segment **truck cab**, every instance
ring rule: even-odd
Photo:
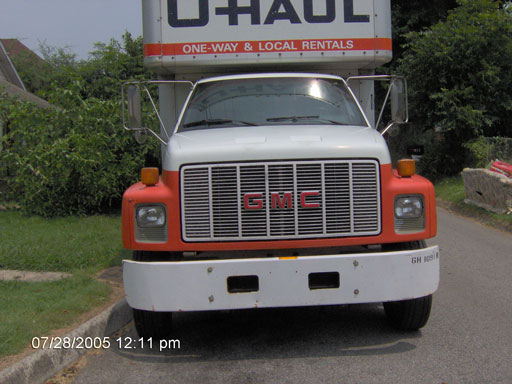
[[[143,0],[146,65],[158,72],[160,132],[144,126],[140,110],[141,90],[151,99],[147,84],[127,84],[126,129],[152,133],[162,144],[162,171],[144,168],[140,182],[128,188],[123,197],[123,245],[133,251],[133,259],[122,262],[127,303],[133,308],[136,328],[141,337],[165,338],[171,332],[172,312],[366,303],[384,303],[385,312],[393,327],[412,331],[427,324],[433,295],[439,284],[439,247],[425,245],[425,240],[436,236],[436,213],[434,189],[429,181],[415,173],[413,160],[402,160],[394,171],[383,132],[407,120],[404,80],[386,76],[393,119],[380,133],[376,128],[373,79],[373,69],[391,58],[389,1],[344,1],[343,18],[336,11],[336,2],[327,0],[323,11],[313,7],[311,1],[252,1],[250,7],[233,7],[234,3],[220,0],[199,2]],[[198,18],[181,18],[179,12],[183,11]],[[268,8],[264,21],[256,16]],[[275,39],[276,26],[282,33]]]

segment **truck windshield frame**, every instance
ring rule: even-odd
[[[370,127],[360,106],[343,79],[315,77],[251,77],[249,78],[232,78],[198,83],[190,97],[176,131],[183,132],[205,129],[233,127],[299,125],[325,125]]]

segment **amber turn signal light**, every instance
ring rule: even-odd
[[[398,174],[403,177],[410,177],[414,175],[416,170],[415,163],[416,162],[412,159],[403,159],[398,161]]]
[[[158,183],[159,179],[159,172],[158,168],[142,168],[141,171],[141,181],[144,185],[149,186],[155,185]]]

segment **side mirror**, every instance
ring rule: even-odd
[[[158,81],[132,82],[123,83],[121,90],[122,100],[122,111],[123,129],[135,131],[135,138],[138,143],[144,143],[149,133],[162,143],[160,144],[166,145],[170,137],[165,127],[165,123],[158,110],[158,107],[154,100],[148,87],[149,85],[154,84],[162,85],[165,84],[187,84],[191,89],[195,85],[188,81]],[[159,121],[161,130],[167,137],[167,141],[162,138],[159,134],[149,127],[143,125],[142,110],[142,98],[144,92],[144,98],[149,101]]]
[[[132,129],[139,129],[143,128],[142,125],[141,97],[140,86],[131,84],[126,87],[127,95],[127,112],[128,116],[127,121],[127,128]]]
[[[399,78],[394,78],[391,84],[391,111],[392,121],[397,124],[402,124],[407,123],[408,119],[408,111],[407,88],[407,84],[405,78]]]
[[[148,133],[147,135],[147,130],[143,129],[136,129],[134,133],[135,139],[138,144],[143,144],[147,141]]]

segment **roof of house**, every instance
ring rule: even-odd
[[[33,51],[22,43],[22,42],[17,39],[0,39],[0,41],[11,58],[14,59],[24,55],[27,55],[35,60],[39,62],[45,61],[38,55]]]
[[[14,85],[8,81],[4,80],[0,78],[0,94],[5,91],[9,97],[16,97],[24,101],[30,101],[43,108],[51,107],[51,104],[35,95],[24,90]]]
[[[15,68],[7,51],[1,40],[0,41],[0,79],[7,81],[26,91],[25,87]]]
[[[42,107],[50,107],[49,103],[33,94],[26,91],[26,89],[11,60],[11,57],[18,57],[21,55],[27,55],[36,62],[43,61],[40,57],[16,39],[0,39],[0,92],[5,91],[10,96],[17,97],[22,100],[33,102]]]

